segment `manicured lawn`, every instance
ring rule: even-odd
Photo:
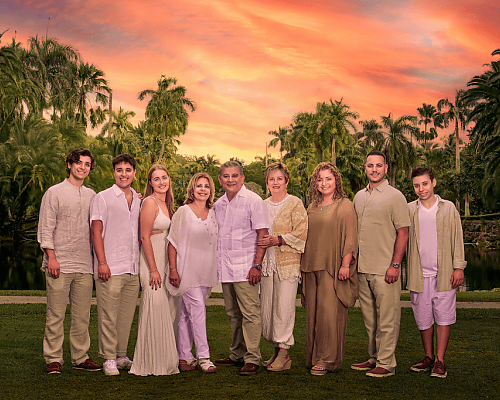
[[[0,305],[0,318],[2,330],[2,344],[0,348],[0,397],[7,399],[129,399],[198,399],[202,398],[215,399],[237,398],[242,399],[369,399],[430,398],[434,399],[497,398],[500,391],[500,374],[496,368],[500,360],[500,310],[458,309],[458,322],[453,326],[446,362],[450,375],[445,379],[430,378],[429,373],[415,373],[409,370],[410,365],[422,358],[420,337],[410,308],[403,309],[399,344],[397,350],[398,367],[396,376],[383,379],[368,378],[361,372],[349,369],[351,363],[367,360],[366,334],[360,309],[351,309],[349,313],[344,364],[339,372],[321,377],[311,376],[305,365],[305,309],[298,308],[295,328],[296,344],[290,351],[293,362],[291,370],[273,374],[262,369],[255,377],[240,377],[237,368],[220,366],[216,374],[203,374],[197,371],[164,377],[138,377],[122,372],[119,377],[107,377],[101,372],[76,371],[72,369],[69,355],[68,332],[64,346],[65,362],[61,375],[49,375],[45,373],[45,363],[41,353],[45,319],[45,304],[17,305]],[[230,339],[229,321],[222,306],[208,307],[208,334],[213,359],[227,356]],[[94,360],[102,362],[97,356],[97,309],[93,305],[90,325],[92,341],[90,355]],[[129,344],[129,356],[132,357],[137,333],[137,312]],[[262,354],[265,360],[272,354],[272,347],[262,339]],[[69,331],[69,317],[65,327]]]

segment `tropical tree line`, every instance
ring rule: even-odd
[[[103,72],[95,65],[84,61],[78,51],[51,38],[31,37],[25,46],[18,42],[2,43],[0,33],[0,235],[18,240],[34,240],[39,207],[46,188],[66,178],[65,157],[73,148],[88,147],[96,157],[97,166],[85,183],[98,192],[112,185],[111,161],[114,156],[128,151],[139,161],[134,186],[139,192],[144,190],[147,171],[153,162],[163,162],[171,173],[175,200],[181,205],[190,178],[195,172],[206,171],[215,179],[217,197],[223,193],[217,179],[220,162],[215,156],[183,156],[176,153],[181,137],[186,132],[190,113],[196,111],[196,103],[187,96],[187,90],[172,77],[160,76],[154,88],[146,89],[137,94],[139,100],[147,101],[145,119],[134,126],[130,121],[136,113],[122,109],[113,110],[113,92]],[[318,162],[329,160],[336,164],[342,175],[346,193],[351,197],[367,183],[363,169],[366,154],[373,149],[382,150],[388,159],[390,184],[400,188],[409,200],[415,199],[409,175],[414,166],[424,164],[435,169],[441,195],[460,204],[462,212],[480,214],[500,211],[498,199],[500,155],[499,61],[492,61],[484,73],[471,79],[466,90],[457,91],[454,98],[440,100],[436,105],[426,104],[416,108],[415,115],[396,116],[389,114],[378,119],[361,120],[360,115],[341,99],[317,102],[315,112],[300,112],[293,116],[290,124],[269,132],[272,137],[266,145],[279,149],[279,158],[256,156],[254,161],[244,165],[247,187],[265,197],[266,191],[263,172],[268,163],[280,160],[287,165],[291,173],[289,192],[298,196],[308,203],[309,177]],[[439,130],[455,128],[441,143],[436,141]],[[87,128],[101,129],[97,136],[87,135]],[[465,134],[470,138],[466,145],[462,140]]]

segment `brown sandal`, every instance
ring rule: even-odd
[[[180,370],[184,372],[187,371],[192,371],[196,369],[197,364],[197,360],[193,358],[194,359],[184,360],[179,360],[179,366]]]

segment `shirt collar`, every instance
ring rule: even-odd
[[[376,191],[383,192],[389,185],[388,181],[387,179],[383,179],[385,180],[379,185],[372,190],[378,190]],[[369,191],[370,185],[368,184],[365,189],[367,191]]]
[[[245,195],[245,192],[243,191],[248,191],[248,190],[243,183],[241,188],[233,198],[233,200],[237,197],[241,197]],[[222,198],[221,198],[224,202],[228,203],[230,202],[227,196],[227,194],[226,192]]]
[[[112,187],[113,192],[114,192],[117,197],[122,194],[125,195],[125,194],[115,183]],[[134,189],[132,187],[130,188],[133,194],[133,197],[135,197],[136,193]]]

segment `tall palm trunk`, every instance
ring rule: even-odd
[[[334,166],[336,166],[336,139],[335,134],[333,134],[332,143],[332,157],[331,161]]]
[[[164,129],[163,130],[162,143],[160,155],[158,161],[159,163],[163,163],[163,158],[165,147],[166,135],[168,119],[168,113],[165,117]]]
[[[458,116],[456,116],[455,119],[455,130],[456,150],[456,174],[460,173],[460,159],[459,138],[459,133]],[[459,189],[457,186],[457,193],[456,206],[458,211],[460,212],[460,196]]]

